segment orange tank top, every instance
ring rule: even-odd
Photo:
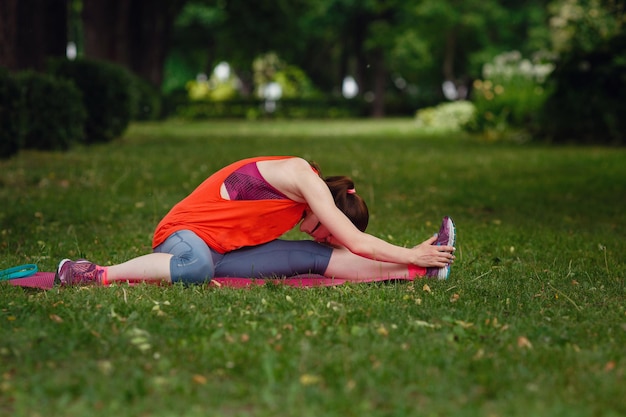
[[[153,248],[164,242],[172,233],[182,230],[191,230],[206,242],[208,246],[220,253],[225,253],[242,247],[258,245],[275,239],[291,229],[301,220],[307,205],[288,199],[248,200],[228,200],[221,197],[220,188],[228,176],[242,166],[252,162],[292,158],[288,156],[272,156],[245,159],[226,166],[209,177],[184,199],[175,205],[157,226],[153,238]]]

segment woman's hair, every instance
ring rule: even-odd
[[[363,198],[356,193],[354,182],[348,176],[335,176],[323,177],[320,168],[318,164],[310,161],[309,163],[326,183],[333,196],[335,204],[361,232],[365,232],[369,221],[369,212],[366,204]]]
[[[328,186],[334,199],[336,205],[351,221],[362,233],[366,230],[369,220],[369,212],[366,204],[362,197],[356,193],[354,182],[348,176],[332,176],[323,178]]]

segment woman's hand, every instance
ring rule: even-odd
[[[445,267],[453,262],[455,258],[453,254],[455,248],[451,246],[437,246],[433,245],[437,239],[436,235],[416,246],[411,249],[414,255],[413,260],[411,263],[417,266],[426,267],[436,267],[440,268]]]

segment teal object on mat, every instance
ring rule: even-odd
[[[38,272],[38,267],[34,264],[27,264],[9,268],[4,270],[0,270],[0,281],[2,281],[28,277]]]

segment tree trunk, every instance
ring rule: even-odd
[[[387,82],[387,72],[384,57],[384,53],[382,49],[376,48],[372,55],[374,68],[374,77],[373,81],[374,89],[374,98],[372,104],[372,117],[377,118],[382,118],[385,114],[385,94]]]
[[[131,17],[129,27],[132,55],[130,59],[130,68],[135,72],[155,85],[160,86],[163,80],[163,68],[170,45],[171,34],[175,18],[184,4],[182,0],[136,0],[132,2]]]
[[[17,66],[16,48],[17,44],[17,5],[19,0],[4,0],[0,2],[0,66],[6,67],[10,70],[15,70]]]
[[[127,31],[131,1],[121,0],[84,0],[82,13],[85,56],[89,58],[114,62],[126,66],[129,54],[129,37]]]
[[[455,68],[454,70],[456,47],[456,31],[453,29],[447,33],[446,38],[444,54],[444,58],[442,70],[443,74],[445,80],[455,82]]]
[[[67,0],[3,0],[0,4],[0,64],[12,70],[23,70],[30,69],[40,71],[45,71],[47,60],[52,57],[65,56],[67,41]]]
[[[170,44],[170,36],[175,19],[186,0],[84,0],[83,17],[85,44],[85,53],[87,57],[115,62],[129,69],[140,77],[149,81],[156,86],[160,86],[163,80],[163,67]]]
[[[356,61],[356,71],[355,75],[360,94],[366,93],[367,89],[369,75],[371,68],[365,53],[364,51],[366,34],[363,29],[367,27],[368,23],[365,17],[361,15],[355,17],[354,31],[352,32],[353,38],[353,44],[352,46]]]

